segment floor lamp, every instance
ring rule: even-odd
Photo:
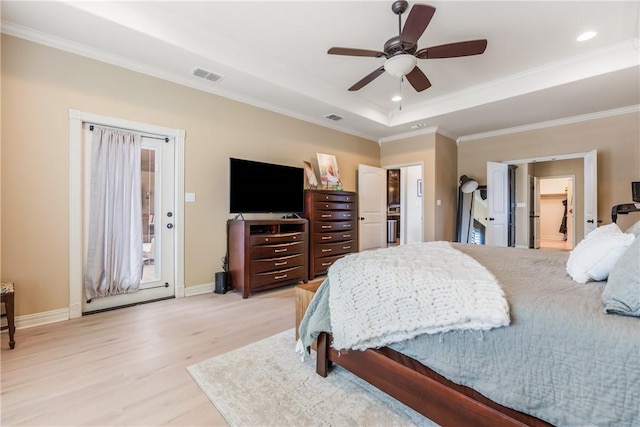
[[[470,178],[466,175],[462,175],[459,182],[460,184],[460,190],[463,194],[467,194],[472,193],[478,188],[478,182]],[[473,210],[474,198],[472,194],[470,203],[469,216],[467,234],[467,239],[465,243],[469,243],[469,238],[472,221],[472,214]]]

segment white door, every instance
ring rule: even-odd
[[[387,209],[386,205],[387,177],[387,171],[384,169],[360,164],[358,167],[358,185],[359,251],[386,247],[387,241]]]
[[[423,242],[423,190],[422,165],[417,165],[402,168],[401,176],[403,180],[403,193],[404,199],[401,205],[402,218],[401,237],[401,244],[406,243]]]
[[[508,165],[504,163],[487,162],[487,203],[488,217],[486,233],[486,245],[502,246],[508,246]]]
[[[597,150],[593,150],[585,155],[584,160],[584,227],[584,238],[592,231],[596,229],[597,225]]]
[[[142,136],[142,164],[141,168],[142,200],[143,246],[140,253],[143,258],[143,276],[139,291],[134,293],[95,298],[88,303],[83,297],[82,312],[86,313],[175,296],[175,240],[174,236],[175,190],[175,142],[170,138],[168,142],[163,138]],[[83,147],[85,177],[83,186],[85,203],[84,210],[84,252],[85,260],[88,236],[89,200],[92,132],[89,124],[83,124]]]

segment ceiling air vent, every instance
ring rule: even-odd
[[[344,118],[335,114],[327,114],[329,115],[325,115],[324,118],[334,121],[339,121],[343,119]]]
[[[201,68],[197,67],[192,70],[192,74],[197,77],[203,78],[213,82],[218,82],[224,78],[224,76],[217,74]]]

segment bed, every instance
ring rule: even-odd
[[[467,255],[487,268],[500,283],[509,306],[510,325],[480,330],[459,330],[424,334],[377,348],[358,350],[334,349],[329,304],[331,272],[312,301],[300,325],[301,346],[305,347],[317,339],[317,373],[325,377],[332,363],[339,364],[442,426],[476,425],[480,426],[551,425],[574,426],[597,425],[640,426],[640,318],[604,313],[602,294],[608,282],[577,283],[566,274],[568,253],[458,244],[450,244],[453,248]]]

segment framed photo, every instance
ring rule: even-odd
[[[310,162],[304,161],[304,168],[307,179],[308,184],[310,188],[316,188],[318,187],[318,183],[316,175],[313,166]]]
[[[327,188],[332,187],[338,187],[341,183],[339,172],[336,159],[334,155],[325,154],[321,153],[317,153],[318,165],[319,165],[321,180],[322,184]]]

